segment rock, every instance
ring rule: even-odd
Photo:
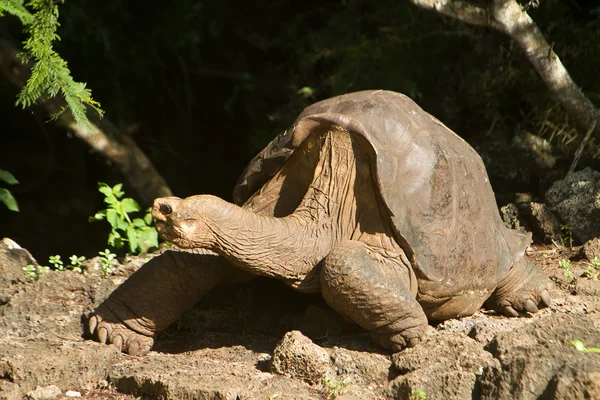
[[[33,400],[48,400],[55,399],[62,394],[61,390],[55,385],[51,385],[46,387],[38,387],[34,390],[28,393],[27,396]]]
[[[505,225],[509,228],[524,231],[529,231],[531,230],[526,220],[522,216],[518,206],[514,203],[509,203],[500,208],[500,213]]]
[[[391,382],[390,387],[391,394],[396,398],[401,399],[409,398],[416,391],[423,391],[429,399],[467,399],[476,398],[476,380],[485,368],[499,368],[499,362],[479,344],[472,339],[458,334],[441,334],[437,333],[428,336],[417,346],[405,350],[392,356],[393,364],[401,374]]]
[[[82,397],[81,393],[77,391],[69,390],[64,394],[68,397],[73,398],[78,398]]]
[[[581,278],[576,281],[575,290],[578,295],[600,296],[600,280],[596,279],[591,279]],[[600,274],[600,271],[597,272]]]
[[[389,356],[368,351],[357,351],[339,347],[334,347],[330,349],[325,349],[329,352],[331,360],[331,367],[336,375],[343,378],[349,378],[353,383],[363,385],[378,385],[382,386],[387,385],[392,368],[392,364]]]
[[[510,203],[501,208],[501,215],[505,223],[509,228],[523,230],[532,232],[533,238],[535,242],[548,244],[561,239],[561,235],[560,222],[554,213],[542,203],[532,202],[522,202],[520,203]]]
[[[596,354],[579,352],[568,341],[576,339],[581,340],[588,346],[600,345],[600,333],[589,318],[583,315],[556,314],[536,321],[513,331],[497,335],[488,348],[500,362],[501,366],[487,366],[479,378],[481,399],[521,399],[525,400],[542,398],[553,399],[599,398],[600,394],[600,357]]]
[[[600,235],[600,173],[589,168],[585,168],[572,174],[564,179],[555,182],[546,193],[546,200],[547,204],[571,230],[575,239],[583,243]]]
[[[322,348],[314,343],[307,337],[298,331],[287,332],[275,349],[271,367],[271,371],[278,374],[303,380],[310,384],[316,384],[321,383],[324,377],[328,377],[330,373],[330,358],[328,353]]]
[[[591,262],[595,259],[596,259],[600,260],[600,238],[594,238],[584,243],[583,248],[583,252],[585,257]]]
[[[145,398],[160,399],[221,399],[225,400],[248,399],[300,399],[318,398],[316,391],[300,380],[289,379],[260,370],[256,367],[259,355],[243,346],[229,346],[216,348],[205,348],[180,354],[163,354],[152,352],[143,357],[126,357],[120,362],[115,364],[109,371],[109,380],[120,392],[132,394]]]
[[[16,285],[21,284],[26,282],[23,268],[29,264],[38,265],[38,264],[28,251],[22,248],[14,241],[8,238],[3,238],[0,242],[0,305],[6,304],[17,290]]]
[[[114,346],[104,346],[93,342],[77,343],[70,342],[14,339],[0,341],[0,376],[19,386],[20,393],[26,393],[37,387],[43,387],[54,384],[64,389],[75,387],[82,387],[91,382],[96,382],[106,377],[108,371],[113,362],[122,356]]]
[[[498,318],[494,319],[487,319],[476,324],[472,328],[467,335],[481,344],[486,345],[494,339],[498,333],[511,331],[532,321],[521,318],[517,319]]]

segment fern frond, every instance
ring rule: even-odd
[[[25,8],[24,4],[24,0],[0,0],[0,16],[4,15],[4,12],[15,16],[20,19],[23,25],[27,25],[33,20],[33,15]]]
[[[33,61],[33,65],[30,77],[18,96],[16,104],[24,108],[30,106],[44,97],[54,97],[60,93],[63,97],[76,122],[89,130],[91,126],[86,114],[86,105],[90,105],[102,118],[103,113],[98,102],[92,99],[91,89],[86,88],[85,83],[76,82],[72,77],[66,61],[60,57],[53,47],[53,42],[61,39],[56,32],[60,24],[58,20],[59,13],[58,8],[52,0],[31,0],[26,3],[34,12],[26,26],[28,37],[23,44],[23,52],[18,55],[24,62]],[[9,2],[13,5],[19,3],[24,9],[22,0],[0,0],[0,8]],[[58,113],[51,115],[52,120],[56,118],[66,109],[62,108]]]

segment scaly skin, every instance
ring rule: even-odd
[[[179,251],[167,251],[144,265],[115,290],[89,317],[88,330],[91,336],[102,343],[111,344],[132,355],[144,355],[152,348],[156,334],[167,327],[181,315],[195,304],[216,285],[236,281],[240,281],[249,278],[246,274],[226,264],[217,254],[201,249],[197,254]]]
[[[546,307],[551,305],[551,300],[548,289],[551,283],[548,277],[536,266],[523,257],[509,271],[507,275],[498,284],[494,292],[487,301],[486,305],[490,308],[509,317],[517,317],[521,313],[533,313],[538,312],[539,308]]]

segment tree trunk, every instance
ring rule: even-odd
[[[409,0],[414,4],[425,9],[434,10],[442,14],[470,24],[492,28],[506,34],[519,45],[553,95],[573,118],[584,133],[589,129],[597,118],[595,106],[575,83],[553,49],[548,43],[537,25],[527,13],[525,9],[514,0],[489,0],[488,8],[483,8],[467,2],[451,0]],[[600,140],[600,124],[596,124],[594,135]]]
[[[135,189],[141,201],[150,206],[155,198],[171,196],[172,192],[169,186],[152,164],[150,160],[131,138],[119,132],[117,128],[105,118],[98,121],[91,121],[92,129],[88,131],[75,122],[70,112],[66,111],[58,117],[57,122],[85,142],[94,150],[101,154],[110,163],[115,165],[121,172],[131,187]],[[16,57],[18,50],[7,41],[0,39],[0,70],[13,85],[19,89],[24,87],[30,74],[29,68],[21,63]],[[65,101],[60,97],[55,97],[47,100],[41,105],[48,114],[53,114],[66,107]],[[115,139],[110,139],[110,135]]]

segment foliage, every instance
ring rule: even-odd
[[[600,353],[600,348],[595,347],[591,347],[587,348],[586,347],[582,341],[575,339],[577,340],[572,340],[568,342],[573,345],[577,350],[581,352],[596,353]]]
[[[26,3],[32,12],[25,7],[24,0],[0,0],[0,16],[4,12],[14,15],[20,19],[28,36],[24,43],[23,52],[19,55],[24,63],[33,61],[31,74],[25,86],[18,95],[17,104],[24,108],[32,105],[45,97],[53,97],[61,93],[76,122],[89,129],[91,126],[86,114],[86,105],[93,107],[101,118],[103,113],[98,102],[92,98],[91,90],[87,88],[85,83],[75,81],[72,77],[66,61],[53,49],[53,42],[60,39],[56,32],[60,25],[58,21],[59,13],[57,4],[51,0],[30,0]],[[52,115],[52,119],[57,118],[65,109],[63,109]]]
[[[335,399],[338,396],[344,393],[348,386],[350,385],[351,381],[349,378],[340,378],[333,380],[328,377],[323,377],[322,382],[326,392],[326,398],[329,400]]]
[[[572,229],[566,224],[562,224],[560,225],[561,235],[561,240],[564,246],[567,247],[571,248],[573,245],[573,238]]]
[[[101,270],[100,268],[102,278],[107,278],[112,272],[112,267],[116,262],[115,257],[116,259],[116,254],[112,253],[108,248],[103,251],[99,252],[101,265]]]
[[[573,273],[571,264],[570,260],[560,260],[559,263],[559,269],[560,267],[563,271],[563,274],[567,277],[573,277]]]
[[[0,187],[0,203],[3,203],[9,210],[14,211],[19,211],[18,205],[15,199],[9,190],[5,188]],[[7,184],[12,185],[18,184],[18,182],[12,174],[5,170],[0,169],[0,181],[1,181]]]
[[[97,221],[106,220],[112,228],[108,238],[108,244],[118,249],[123,247],[126,242],[128,244],[130,253],[139,254],[147,252],[149,249],[158,247],[158,235],[156,229],[152,226],[153,222],[151,214],[151,209],[147,209],[143,218],[134,218],[129,214],[141,211],[141,208],[135,200],[131,198],[122,198],[126,194],[122,190],[122,184],[117,184],[112,187],[104,183],[99,183],[99,191],[105,196],[104,201],[108,207],[98,212],[90,218],[90,222]]]
[[[417,389],[412,389],[409,398],[409,400],[426,400],[426,393],[420,388],[415,388]]]
[[[593,265],[589,265],[587,269],[583,273],[583,275],[587,276],[590,279],[597,279],[598,277],[598,273]]]
[[[56,271],[62,271],[71,270],[81,274],[85,274],[85,272],[82,268],[82,263],[86,257],[73,255],[69,259],[71,263],[65,266],[62,260],[60,255],[54,255],[49,257],[48,263],[51,264]],[[30,283],[38,279],[41,274],[50,270],[50,267],[46,266],[35,266],[30,264],[22,268],[26,277],[26,278]]]
[[[35,281],[39,278],[41,274],[46,272],[49,271],[49,267],[45,266],[35,266],[31,264],[27,265],[27,266],[22,268],[22,269],[27,280],[27,281],[31,282]]]

